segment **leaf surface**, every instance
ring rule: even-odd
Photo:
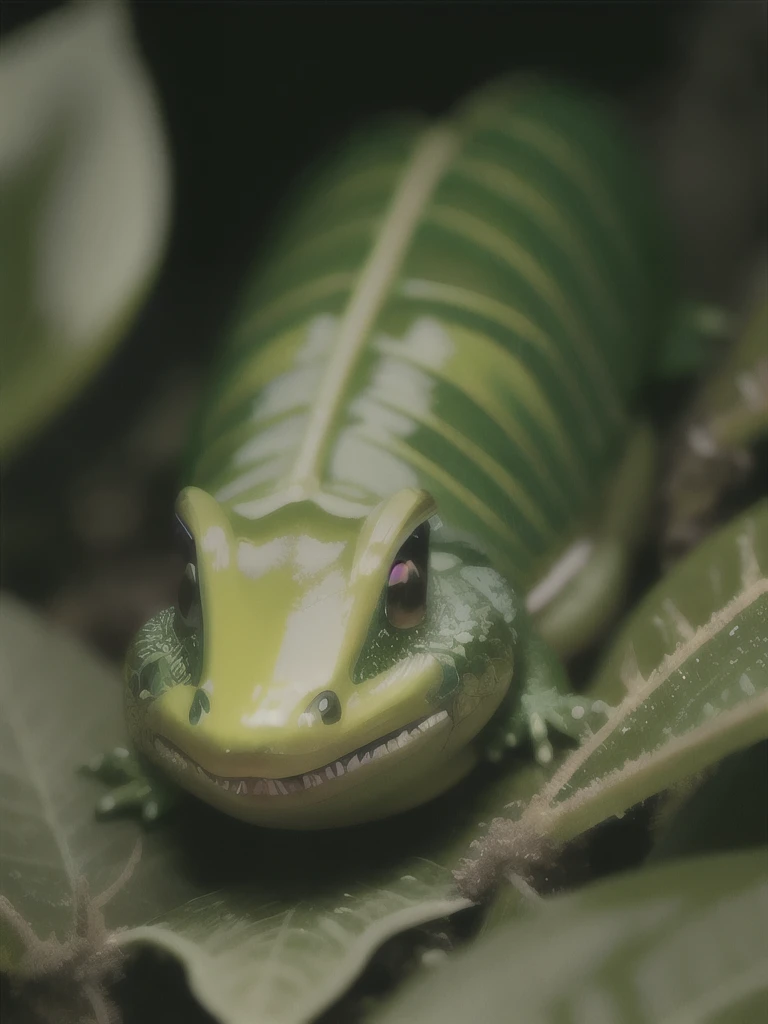
[[[428,974],[415,979],[374,1019],[377,1024],[464,1024],[469,1020],[505,1024],[515,1019],[530,1024],[694,1024],[704,1021],[756,1024],[764,1020],[768,988],[768,945],[764,926],[768,912],[768,871],[765,848],[742,853],[685,860],[651,870],[645,869],[586,887],[576,894],[543,901],[539,908],[499,927]]]
[[[168,154],[153,91],[132,38],[127,10],[113,0],[96,3],[69,3],[21,28],[4,41],[0,59],[0,327],[4,368],[0,416],[0,454],[3,458],[62,407],[103,360],[127,324],[159,261],[166,239],[169,215],[170,181]]]
[[[417,862],[399,866],[418,873],[385,878],[377,885],[351,884],[348,892],[319,893],[306,901],[264,902],[268,892],[252,888],[214,893],[186,905],[156,924],[122,933],[121,945],[147,941],[178,956],[185,964],[190,987],[202,1004],[222,1021],[244,1024],[257,1020],[265,1024],[308,1021],[340,995],[350,980],[358,974],[371,954],[385,939],[403,930],[458,911],[470,904],[457,896],[451,872],[433,863]]]
[[[76,775],[77,768],[103,746],[117,745],[124,740],[119,680],[115,670],[5,592],[0,603],[0,777],[0,891],[42,940],[52,933],[63,941],[73,927],[73,900],[78,879],[87,878],[93,896],[112,885],[129,861],[140,832],[135,822],[119,821],[105,827],[94,820],[94,804],[98,791],[90,781]],[[184,899],[188,890],[176,887],[176,880],[159,856],[162,847],[147,838],[140,869],[116,898],[110,916],[120,915],[121,923],[140,922],[155,913],[154,900],[160,891],[167,900]],[[1,957],[4,967],[11,967],[20,953],[12,930],[2,927]]]

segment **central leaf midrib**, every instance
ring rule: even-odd
[[[320,489],[322,464],[333,428],[351,378],[372,326],[386,300],[392,284],[403,262],[423,211],[440,179],[459,148],[460,139],[456,131],[441,125],[425,132],[417,143],[393,196],[379,235],[361,271],[340,322],[336,341],[309,412],[301,443],[286,483],[288,488],[308,496]]]

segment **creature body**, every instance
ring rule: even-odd
[[[354,137],[307,185],[245,301],[190,447],[187,481],[176,506],[188,560],[176,607],[157,614],[137,635],[126,664],[126,712],[132,740],[145,757],[182,788],[234,816],[270,827],[323,828],[381,817],[416,805],[447,789],[472,768],[485,745],[516,744],[527,730],[542,761],[551,756],[546,725],[577,736],[586,707],[567,692],[559,659],[590,640],[617,602],[652,466],[649,436],[633,424],[636,401],[671,315],[667,249],[651,190],[620,125],[601,101],[557,85],[533,80],[487,87],[436,126],[401,118]],[[123,788],[123,797],[152,794],[137,777]],[[102,808],[121,804],[120,790]]]

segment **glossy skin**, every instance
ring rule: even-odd
[[[571,733],[585,711],[565,690],[561,669],[528,619],[523,594],[548,640],[566,654],[588,640],[610,611],[620,586],[651,461],[642,442],[626,462],[634,403],[668,319],[665,249],[636,155],[601,104],[550,84],[521,82],[481,92],[437,128],[400,120],[358,137],[307,187],[247,299],[191,446],[188,481],[176,508],[187,532],[201,608],[188,585],[183,609],[163,611],[140,632],[127,657],[126,710],[133,742],[166,776],[227,813],[264,825],[315,829],[380,817],[413,806],[449,787],[472,767],[489,736],[516,743],[527,728],[543,761],[550,755],[546,724]],[[425,522],[430,522],[425,599],[405,626],[388,615],[388,581],[399,579],[402,544]],[[609,490],[620,464],[621,491]]]

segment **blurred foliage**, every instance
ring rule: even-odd
[[[4,460],[80,389],[122,334],[147,288],[166,242],[170,183],[165,140],[149,81],[135,52],[126,11],[114,0],[69,6],[11,35],[0,54],[0,253],[0,331],[3,371],[0,399],[0,456]]]

